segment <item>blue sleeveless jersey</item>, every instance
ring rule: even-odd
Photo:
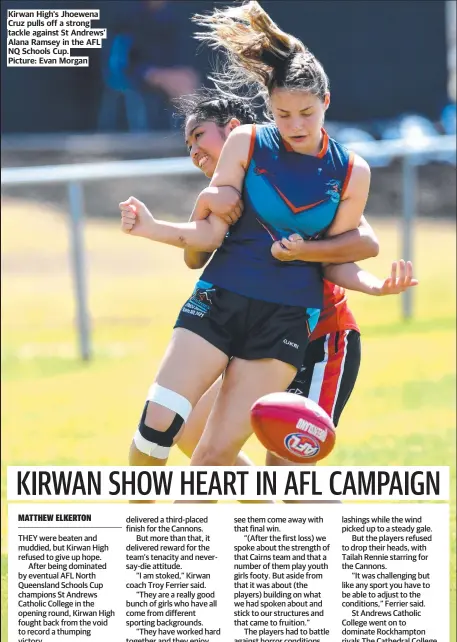
[[[306,239],[319,239],[324,235],[334,218],[352,166],[351,153],[323,132],[323,148],[318,156],[305,155],[294,152],[281,137],[276,125],[253,126],[250,156],[243,188],[244,212],[236,224],[231,227],[222,245],[216,252],[201,276],[203,280],[242,295],[272,303],[322,309],[323,285],[320,264],[300,261],[283,262],[276,259],[270,254],[273,241],[297,233]]]

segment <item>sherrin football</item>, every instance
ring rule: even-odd
[[[257,400],[251,408],[251,422],[254,432],[259,440],[266,449],[279,456],[294,463],[313,463],[323,459],[332,451],[336,439],[335,428],[331,419],[325,411],[313,401],[296,394],[284,392],[279,392],[266,395]]]

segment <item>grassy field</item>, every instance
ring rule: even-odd
[[[88,222],[84,236],[88,249],[88,278],[93,329],[94,359],[89,364],[78,361],[74,324],[73,288],[69,266],[67,228],[63,214],[27,203],[5,201],[2,216],[3,289],[2,412],[2,482],[8,465],[123,465],[142,402],[166,345],[179,307],[189,294],[198,275],[184,268],[179,250],[120,235],[116,222]],[[414,294],[414,320],[404,323],[401,319],[399,297],[377,299],[351,293],[350,300],[363,332],[363,362],[357,387],[340,423],[338,445],[326,462],[330,465],[451,465],[453,488],[455,484],[455,228],[450,222],[420,222],[416,229],[415,265],[420,284]],[[391,260],[401,256],[396,223],[378,220],[373,222],[381,242],[381,255],[365,264],[379,276],[388,274]],[[245,448],[257,464],[263,463],[264,451],[253,438]],[[451,512],[451,559],[455,560],[455,498],[453,494]],[[2,550],[6,551],[6,507],[2,501]],[[188,460],[175,448],[170,463],[183,465]],[[452,601],[455,608],[455,567],[452,561]],[[6,575],[6,558],[2,558],[2,584]],[[453,621],[451,641],[456,635]]]

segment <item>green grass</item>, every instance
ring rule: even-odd
[[[143,397],[164,352],[176,314],[195,283],[196,273],[185,269],[178,250],[122,236],[117,230],[117,223],[89,222],[85,233],[89,254],[89,283],[93,330],[94,360],[83,364],[77,358],[72,287],[67,256],[67,235],[65,222],[59,213],[51,213],[28,204],[5,203],[2,219],[4,274],[3,303],[2,404],[3,483],[6,475],[6,465],[123,465]],[[359,381],[338,428],[338,446],[326,461],[327,465],[450,465],[454,488],[455,482],[455,227],[449,223],[419,223],[416,234],[416,264],[420,285],[414,293],[414,319],[406,323],[401,320],[399,297],[377,299],[351,293],[351,306],[361,326],[363,337],[363,356]],[[392,222],[374,221],[382,247],[381,255],[365,265],[380,276],[389,274],[390,261],[398,257],[399,238]],[[455,607],[455,493],[451,502],[451,613]],[[245,449],[257,464],[263,463],[264,451],[253,437]],[[6,553],[6,517],[5,488],[2,484],[2,550]],[[175,448],[170,463],[185,464],[188,460]],[[6,583],[6,555],[2,556],[2,585]],[[455,620],[452,621],[451,640],[455,638]],[[7,638],[2,627],[2,640]]]

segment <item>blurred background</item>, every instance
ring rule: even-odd
[[[193,41],[191,15],[224,3],[196,0],[73,2],[40,2],[39,8],[100,9],[101,18],[91,25],[109,30],[101,49],[73,50],[72,55],[89,55],[89,68],[14,68],[6,66],[6,10],[36,8],[36,2],[2,2],[2,370],[3,482],[6,464],[118,465],[126,463],[128,447],[144,397],[166,347],[176,315],[199,274],[184,267],[180,250],[121,235],[117,203],[132,194],[145,201],[159,218],[187,218],[206,179],[190,169],[179,123],[169,101],[208,82],[215,56]],[[389,274],[391,261],[410,252],[420,284],[408,301],[398,297],[377,299],[353,293],[348,296],[362,331],[363,359],[358,383],[338,428],[338,443],[327,465],[451,465],[455,482],[455,134],[456,128],[455,1],[349,0],[270,0],[261,3],[280,26],[303,40],[322,62],[331,80],[332,99],[327,126],[329,133],[343,143],[368,146],[372,186],[366,214],[380,238],[381,254],[363,265],[381,277]],[[62,165],[72,165],[74,170],[87,163],[98,163],[99,180],[71,178],[52,183]],[[42,166],[45,183],[9,184],[8,170]],[[151,160],[156,171],[136,176],[136,164],[114,178],[111,162]],[[253,438],[245,448],[258,465],[263,463],[264,451]],[[180,158],[173,174],[162,175],[168,158]],[[175,448],[171,464],[188,462]],[[455,549],[455,502],[453,498],[452,542]]]
[[[186,93],[205,79],[211,69],[211,55],[192,38],[193,26],[189,17],[219,3],[208,0],[130,0],[102,2],[78,1],[78,7],[100,9],[101,17],[93,26],[108,28],[108,37],[102,48],[90,52],[90,67],[77,69],[59,68],[3,68],[3,86],[6,96],[3,103],[3,132],[12,134],[37,133],[156,131],[170,128],[172,120],[168,97]],[[455,18],[450,15],[456,3],[437,0],[411,2],[392,0],[364,2],[348,0],[264,0],[263,6],[285,31],[292,32],[304,41],[322,62],[331,80],[332,94],[331,120],[360,124],[375,136],[382,135],[383,126],[403,113],[417,113],[437,123],[447,103],[455,101],[455,69],[450,42],[455,36]],[[37,3],[3,1],[2,12],[12,7],[33,8]],[[40,2],[43,7],[72,8],[75,2]],[[24,100],[24,89],[29,97],[34,100]],[[447,126],[442,122],[439,131]]]
[[[92,26],[107,28],[108,36],[101,49],[72,50],[73,55],[90,55],[89,68],[7,68],[5,54],[2,58],[2,167],[173,157],[185,154],[179,119],[175,118],[170,100],[208,82],[215,56],[192,38],[193,26],[190,17],[217,4],[209,0],[140,0],[96,2],[77,1],[79,8],[99,8],[101,19]],[[296,33],[321,60],[331,80],[332,99],[327,126],[330,134],[342,142],[402,139],[417,139],[455,134],[456,122],[455,95],[455,1],[341,0],[265,0],[265,8],[284,30]],[[419,215],[454,216],[454,165],[429,163],[420,168],[423,189],[417,194]],[[188,215],[187,191],[203,183],[196,175],[172,182],[171,194],[146,180],[130,181],[129,186],[140,198],[151,199],[160,207],[167,207],[180,216]],[[395,163],[379,161],[378,183],[371,192],[370,212],[381,215],[398,210],[401,197]],[[86,185],[85,196],[88,213],[111,217],[112,206],[102,194],[108,188],[115,201],[121,201],[125,186],[116,182]],[[44,193],[42,188],[23,188],[34,197],[59,202],[59,189],[49,186]],[[34,8],[36,3],[3,1],[1,7],[4,17],[9,7]],[[73,8],[73,1],[40,3],[43,8]],[[6,20],[2,19],[2,41],[7,43]],[[443,151],[432,160],[450,159]]]

